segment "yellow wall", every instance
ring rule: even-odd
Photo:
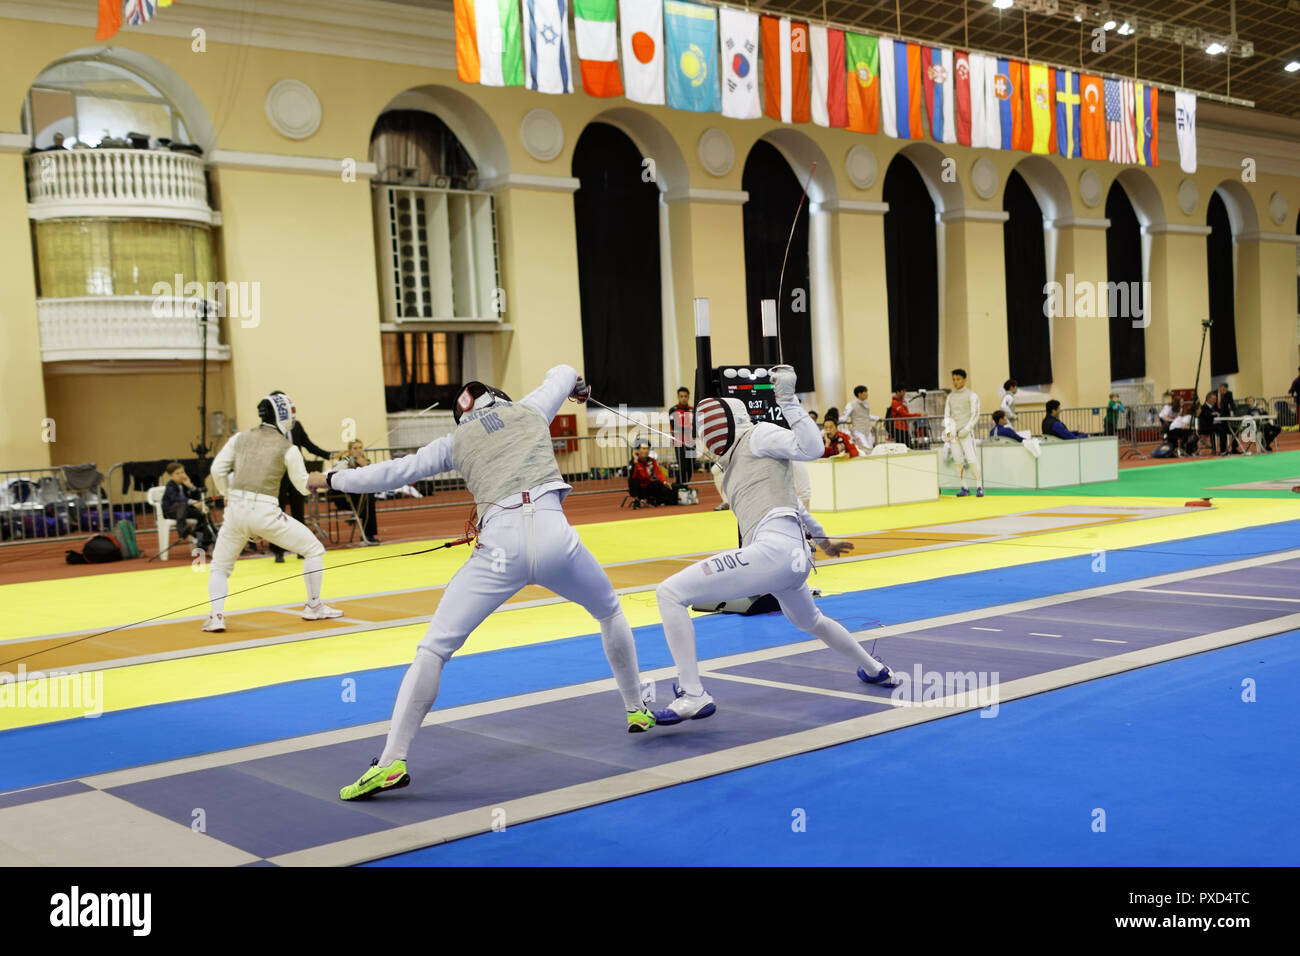
[[[930,145],[926,151],[880,136],[700,115],[578,95],[552,96],[459,84],[450,70],[214,42],[197,55],[185,39],[126,29],[112,42],[152,57],[181,75],[208,112],[221,150],[310,158],[367,160],[370,129],[381,110],[402,91],[423,90],[463,125],[468,117],[495,129],[495,137],[465,143],[482,166],[494,164],[496,174],[564,180],[571,176],[573,151],[584,127],[598,117],[626,128],[665,177],[677,349],[665,353],[666,379],[694,382],[692,297],[710,297],[715,360],[748,357],[741,206],[720,196],[685,198],[687,190],[738,194],[746,157],[756,140],[770,136],[803,174],[815,159],[814,200],[879,203],[888,162],[905,146],[934,180],[942,157],[954,158],[959,175],[944,199],[965,211],[999,212],[1007,176],[1025,154]],[[226,323],[233,353],[222,401],[245,423],[265,390],[278,387],[292,393],[313,438],[326,446],[341,444],[344,419],[354,419],[358,436],[375,443],[385,432],[374,241],[368,182],[301,171],[270,172],[217,164],[211,175],[223,224],[215,236],[222,280],[260,283],[261,317],[256,329]],[[119,376],[41,374],[21,156],[0,153],[0,285],[4,286],[0,455],[38,464],[49,454],[36,427],[47,401],[60,415],[77,414],[72,386],[100,397],[100,426],[94,439],[73,428],[68,447],[108,461],[134,456],[116,451],[136,444],[133,394],[109,386]],[[571,192],[518,181],[496,191],[501,274],[512,331],[494,338],[494,375],[508,391],[526,391],[556,361],[581,365],[582,345]],[[966,365],[986,407],[992,407],[1008,367],[1001,222],[957,217],[945,223],[940,385],[954,365]],[[842,342],[842,367],[818,379],[868,385],[878,414],[887,403],[890,372],[881,216],[875,212],[837,211],[831,225],[825,289],[833,291],[832,328],[820,334]],[[1246,255],[1238,327],[1242,369],[1236,391],[1284,392],[1296,363],[1294,246],[1266,241]],[[1152,324],[1147,333],[1148,376],[1161,388],[1190,384],[1205,306],[1203,236],[1163,233],[1151,236]],[[0,100],[13,118],[31,81],[48,63],[92,42],[87,28],[0,19]],[[1103,402],[1110,385],[1103,319],[1054,323],[1054,394],[1067,404]],[[1205,167],[1190,177],[1180,172],[1167,123],[1164,167],[1146,170],[1161,223],[1201,227],[1213,188],[1240,170]],[[318,132],[301,141],[282,136],[266,119],[267,88],[289,76],[309,84],[321,100],[324,115]],[[1099,229],[1060,229],[1056,276],[1105,280],[1104,233]],[[1047,157],[1068,217],[1101,218],[1105,209],[1083,204],[1079,174],[1091,166],[1108,189],[1120,167]],[[524,149],[519,130],[525,114],[539,107],[553,112],[563,129],[564,146],[550,162],[536,159]],[[1288,199],[1292,224],[1300,202],[1300,179],[1264,174],[1245,187],[1261,230],[1290,231],[1267,220],[1268,197],[1276,190]],[[700,136],[713,127],[728,134],[736,160],[721,177],[706,172],[697,153]],[[858,143],[874,151],[879,174],[867,189],[858,189],[845,175],[844,156]],[[999,174],[995,195],[981,200],[967,182],[972,163],[983,156]],[[1190,214],[1177,208],[1177,188],[1185,178],[1196,184],[1200,199]],[[814,408],[843,402],[845,394],[816,394]]]

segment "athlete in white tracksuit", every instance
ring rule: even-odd
[[[259,537],[304,557],[303,573],[309,600],[301,615],[306,621],[341,617],[343,612],[326,606],[320,599],[324,546],[306,526],[283,512],[278,497],[282,477],[287,473],[294,486],[304,494],[309,484],[302,455],[290,438],[296,409],[290,397],[279,392],[263,398],[257,408],[262,422],[258,427],[231,437],[214,460],[210,471],[218,491],[224,495],[226,504],[209,571],[209,592],[212,610],[202,629],[206,631],[225,632],[224,610],[229,578],[235,563],[250,537]]]
[[[655,722],[643,699],[633,634],[607,575],[567,522],[561,503],[571,488],[562,478],[553,451],[549,425],[567,397],[583,403],[591,392],[573,368],[562,364],[549,371],[542,385],[516,404],[503,393],[475,381],[464,387],[454,409],[458,424],[454,432],[430,443],[413,455],[312,479],[314,485],[352,493],[376,493],[455,469],[475,500],[479,534],[469,559],[449,581],[399,690],[385,749],[368,771],[339,795],[347,800],[407,785],[406,760],[411,743],[436,698],[443,666],[484,619],[524,586],[536,583],[585,608],[599,623],[604,648],[626,709],[629,733],[648,730]]]
[[[673,703],[655,715],[660,725],[711,716],[716,706],[700,682],[693,627],[688,608],[694,604],[713,604],[741,597],[771,592],[785,615],[796,627],[815,636],[859,665],[858,674],[861,681],[895,687],[897,682],[890,669],[870,655],[841,624],[820,614],[806,582],[812,564],[805,528],[825,553],[835,557],[851,549],[851,543],[830,541],[819,523],[804,509],[795,492],[793,465],[821,457],[824,446],[819,432],[795,397],[796,372],[787,365],[771,370],[776,397],[789,429],[767,422],[751,424],[743,404],[735,399],[705,399],[696,408],[698,438],[722,464],[724,491],[740,526],[741,546],[707,558],[675,574],[659,585],[656,594],[667,641],[679,674]]]
[[[983,497],[982,479],[975,439],[975,425],[980,413],[980,403],[978,395],[966,385],[966,374],[964,369],[955,369],[952,373],[953,390],[948,394],[945,405],[944,418],[952,423],[953,437],[950,446],[959,468],[961,487],[957,497],[968,496],[970,492],[967,486],[966,472],[968,467],[977,485],[977,496]]]
[[[874,423],[880,420],[871,414],[867,399],[868,391],[865,386],[857,386],[854,390],[854,396],[845,402],[844,411],[841,415],[841,425],[846,426],[860,449],[866,451],[874,447]]]

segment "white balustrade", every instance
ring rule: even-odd
[[[43,362],[123,360],[198,360],[202,353],[197,299],[162,296],[118,296],[37,300]],[[209,301],[207,333],[207,358],[211,361],[224,361],[230,359],[230,347],[220,343],[220,322],[217,303]]]
[[[50,150],[28,155],[29,217],[39,219],[108,215],[179,219],[213,224],[214,214],[209,206],[203,159],[191,154],[157,150],[125,149],[82,149],[78,150]]]

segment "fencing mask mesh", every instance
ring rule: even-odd
[[[493,387],[477,381],[472,381],[464,385],[453,406],[453,418],[458,425],[461,420],[462,415],[472,410],[487,407],[493,404],[498,400],[509,402],[511,398],[502,391]]]
[[[701,401],[696,408],[696,422],[699,438],[709,452],[718,457],[725,455],[733,446],[741,430],[750,425],[750,419],[743,403],[733,398],[710,398]]]

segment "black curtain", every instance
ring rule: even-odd
[[[447,177],[452,188],[477,188],[477,167],[461,142],[438,116],[418,110],[393,110],[382,114],[371,131],[370,158],[378,167],[374,182],[434,185],[438,177]]]
[[[1206,241],[1209,317],[1214,321],[1209,336],[1209,363],[1211,377],[1236,373],[1238,369],[1235,334],[1233,246],[1231,224],[1225,203],[1217,191],[1211,196],[1207,213],[1207,224],[1212,230]]]
[[[1145,330],[1132,327],[1140,307],[1144,316],[1147,305],[1141,298],[1142,260],[1140,225],[1124,187],[1115,181],[1109,191],[1104,214],[1111,221],[1106,233],[1107,273],[1109,282],[1125,284],[1129,290],[1137,289],[1137,299],[1128,299],[1131,314],[1126,316],[1110,316],[1109,323],[1110,376],[1114,380],[1138,378],[1145,376]]]
[[[1010,377],[1020,382],[1034,385],[1052,383],[1049,321],[1044,314],[1046,271],[1045,239],[1042,212],[1027,183],[1017,172],[1012,171],[1008,178],[1003,205],[1010,218],[1004,223],[1004,256]]]
[[[789,232],[804,189],[783,156],[775,147],[760,139],[751,149],[742,172],[742,187],[750,195],[742,210],[743,220],[750,363],[762,362],[761,299],[777,297],[783,257],[789,240],[789,255],[777,308],[783,361],[798,370],[800,392],[816,389],[813,363],[809,250],[809,209],[806,200],[800,210],[792,240]],[[714,356],[715,360],[734,362],[738,357]]]
[[[664,405],[659,216],[659,191],[655,182],[642,180],[643,160],[639,150],[625,134],[609,124],[589,123],[575,146],[572,174],[582,183],[574,195],[585,378],[601,401],[609,405],[658,406]]]
[[[938,376],[938,269],[935,206],[919,172],[910,160],[897,155],[890,163],[883,184],[883,199],[890,207],[884,217],[885,263],[888,304],[889,340],[891,367],[891,389],[935,388],[939,385]]]

